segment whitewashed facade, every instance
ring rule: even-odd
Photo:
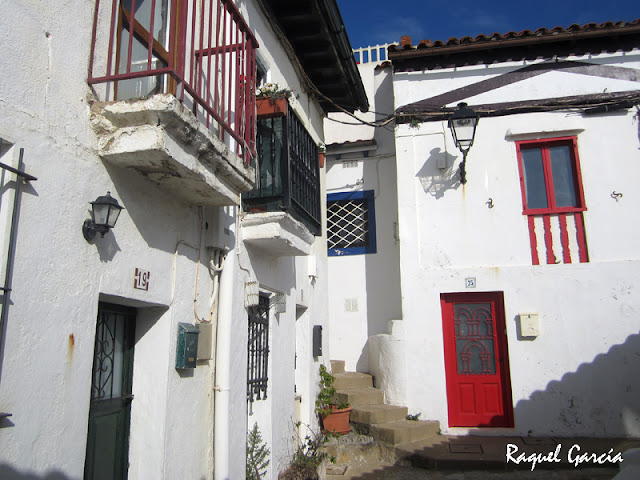
[[[467,60],[462,44],[438,52],[437,45],[391,47],[389,56],[393,67],[393,109],[375,111],[404,114],[395,127],[395,175],[399,248],[401,316],[390,316],[389,336],[359,333],[351,351],[332,329],[332,355],[338,351],[351,359],[351,367],[377,374],[392,404],[404,399],[410,413],[422,412],[422,419],[439,420],[443,432],[507,435],[623,437],[640,435],[639,388],[635,373],[638,369],[640,298],[633,287],[638,280],[638,231],[632,219],[639,202],[633,188],[639,165],[638,105],[640,57],[636,23],[613,26],[629,34],[579,43],[599,27],[579,28],[578,54],[565,44],[537,49],[533,38],[527,54],[509,47],[509,38],[501,39],[502,55],[483,50],[482,40],[469,47]],[[468,402],[481,402],[464,386],[463,358],[452,364],[444,349],[454,344],[452,329],[460,327],[445,312],[454,304],[478,304],[495,297],[504,321],[504,352],[494,368],[503,370],[505,421],[460,420],[461,411],[474,409]],[[554,147],[558,138],[577,146],[581,185],[584,203],[578,198],[579,213],[542,215],[526,214],[525,172],[521,171],[518,149]],[[467,155],[465,184],[461,185],[459,169],[462,157],[454,142],[446,120],[462,101],[481,113],[474,144]],[[364,254],[358,259],[329,257],[330,287],[360,275],[345,260],[368,262]],[[396,300],[394,270],[377,278],[387,293],[374,293],[366,283],[361,293],[380,302]],[[376,312],[357,321],[373,330],[380,324]],[[348,182],[334,181],[329,169],[328,190],[347,187]],[[331,297],[330,312],[341,310],[344,299]],[[390,177],[364,177],[372,185],[384,185]],[[367,363],[356,362],[365,343],[369,346]],[[344,131],[338,137],[342,142],[363,139],[360,131],[348,139]],[[527,313],[533,320],[532,330],[527,330]],[[380,89],[374,98],[385,98]],[[328,131],[328,143],[335,137]]]
[[[25,173],[37,178],[22,185],[9,302],[4,307],[0,347],[0,478],[83,478],[86,464],[97,317],[104,309],[127,307],[125,322],[136,323],[129,362],[132,366],[131,395],[122,401],[130,405],[128,448],[128,479],[244,478],[247,429],[257,422],[271,454],[267,478],[274,478],[286,467],[297,445],[296,420],[317,427],[314,410],[319,363],[328,362],[328,341],[321,356],[312,356],[312,326],[323,326],[328,340],[326,237],[316,235],[286,212],[274,222],[268,213],[244,213],[239,199],[255,185],[255,169],[234,153],[232,140],[221,141],[202,125],[202,112],[197,118],[171,95],[150,95],[136,101],[107,102],[111,86],[88,84],[93,17],[98,10],[97,39],[107,42],[110,12],[97,9],[94,2],[73,1],[60,4],[13,2],[0,23],[2,57],[0,64],[7,79],[0,87],[0,162],[16,169],[22,155]],[[238,2],[237,8],[260,46],[256,57],[265,80],[294,89],[290,105],[315,145],[323,141],[323,107],[309,95],[310,88],[275,28],[274,20],[253,0]],[[270,298],[267,399],[247,402],[248,312],[260,293]],[[90,217],[90,202],[108,191],[124,207],[114,229],[88,242],[83,236],[82,223]],[[179,323],[199,327],[200,344],[196,368],[176,369]],[[2,277],[4,281],[16,177],[3,169],[2,220]],[[113,448],[115,433],[98,440],[99,448]],[[324,169],[320,169],[319,186],[321,199],[325,197]],[[136,271],[148,274],[146,283],[134,283]],[[95,62],[108,62],[96,51]]]
[[[376,242],[376,252],[351,255],[333,255],[329,257],[329,310],[332,327],[330,336],[333,359],[345,360],[346,369],[352,371],[369,371],[369,360],[367,342],[370,336],[386,333],[388,320],[401,319],[399,252],[397,232],[397,206],[394,137],[392,124],[384,128],[375,128],[371,125],[358,125],[354,119],[345,114],[333,113],[325,122],[327,137],[327,192],[329,196],[351,192],[372,192],[375,212],[375,228],[370,233]],[[358,64],[371,105],[371,113],[358,113],[358,117],[374,123],[379,116],[372,112],[385,112],[393,109],[390,69],[379,69],[376,62]]]

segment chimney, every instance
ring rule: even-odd
[[[403,49],[406,45],[407,46],[411,47],[412,45],[411,37],[407,35],[408,36],[402,36],[401,39],[401,46]]]

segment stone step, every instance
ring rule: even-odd
[[[332,360],[330,361],[331,373],[334,375],[345,372],[345,361],[343,360]]]
[[[408,411],[407,407],[382,404],[378,404],[374,405],[365,405],[354,407],[351,413],[350,421],[358,423],[373,424],[379,424],[406,419]]]
[[[525,474],[531,475],[531,462],[522,462],[518,464],[514,462],[506,463],[505,458],[506,445],[510,444],[518,449],[514,456],[523,455],[527,458],[534,454],[545,455],[553,452],[560,445],[559,462],[542,461],[535,466],[536,471],[545,469],[560,470],[564,469],[574,471],[582,469],[591,471],[579,475],[574,478],[605,479],[613,478],[612,474],[607,473],[602,476],[595,471],[615,471],[618,465],[607,462],[600,464],[593,462],[585,462],[576,466],[573,462],[570,462],[567,454],[569,447],[576,444],[580,446],[582,452],[606,452],[612,448],[614,452],[623,451],[630,446],[640,445],[640,440],[634,439],[598,438],[572,438],[556,439],[548,437],[473,436],[457,436],[435,435],[419,441],[395,444],[396,458],[404,463],[409,463],[414,467],[436,470],[468,471],[473,470],[483,471],[498,470],[502,471],[523,470]],[[640,477],[636,475],[628,478],[635,480]],[[624,468],[627,457],[620,467]],[[562,474],[557,478],[566,478]]]
[[[339,390],[336,394],[336,400],[338,404],[348,403],[353,406],[357,406],[377,404],[382,404],[384,401],[384,395],[383,391],[372,387],[362,387],[360,388],[351,388]]]
[[[337,390],[341,390],[351,388],[356,388],[373,387],[373,378],[370,374],[355,372],[344,372],[342,373],[334,374],[335,379],[334,386]]]
[[[355,465],[377,464],[383,462],[391,464],[395,459],[395,451],[392,446],[382,445],[370,436],[358,434],[353,431],[347,434],[337,437],[330,437],[324,447],[327,453],[331,456],[335,458],[337,465],[348,465],[351,467]]]
[[[397,421],[371,425],[368,432],[376,439],[392,444],[396,444],[410,442],[414,442],[437,435],[440,429],[439,421],[421,421],[399,420]]]

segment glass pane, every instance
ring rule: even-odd
[[[543,165],[541,148],[529,148],[521,150],[523,166],[525,189],[527,208],[531,209],[540,208],[548,208],[548,204]]]
[[[93,208],[94,223],[100,225],[106,225],[109,211],[109,206],[105,204],[95,204],[91,207]]]
[[[151,22],[151,16],[152,0],[135,0],[135,34],[132,40],[130,71],[135,72],[151,70],[165,67],[166,63],[157,55],[158,51],[152,46],[152,56],[150,66],[148,58],[149,50],[148,39],[149,31],[153,26],[153,37],[164,49],[168,49],[168,0],[155,0],[155,9],[152,27]],[[158,92],[161,87],[161,76],[149,76],[140,78],[118,82],[118,99],[129,99],[153,94]],[[127,69],[130,29],[129,24],[132,0],[122,0],[122,29],[119,33],[119,52],[118,73],[126,73]]]
[[[123,372],[123,365],[125,345],[124,346],[125,337],[124,339],[125,331],[124,324],[125,320],[123,316],[118,314],[110,314],[114,318],[114,322],[116,326],[115,345],[113,367],[113,375],[112,398],[120,397],[122,394]]]
[[[491,303],[478,303],[474,304],[454,304],[455,332],[457,365],[459,374],[491,375],[496,373],[494,343],[494,326]]]
[[[467,118],[452,120],[455,133],[456,141],[460,144],[461,149],[467,149],[472,144],[474,137],[474,133],[476,126],[477,122],[473,119]]]
[[[570,148],[567,144],[548,148],[551,161],[556,207],[577,207],[577,202],[575,188],[575,175],[573,161],[572,161]]]
[[[99,400],[115,398],[122,394],[122,389],[124,330],[124,316],[103,312],[99,316],[97,326],[94,358],[92,399]]]
[[[153,28],[154,38],[160,42],[166,48],[168,41],[167,34],[168,12],[168,0],[155,0],[155,7],[153,23]],[[151,20],[152,0],[135,0],[135,20],[148,32],[151,28]],[[131,11],[132,0],[123,0],[122,4],[127,14]]]
[[[121,212],[120,208],[110,207],[109,211],[109,215],[107,223],[110,227],[114,227]]]
[[[262,196],[278,196],[282,194],[282,176],[281,171],[282,157],[284,153],[283,136],[283,117],[278,117],[261,122],[259,133],[263,138],[261,144],[263,149],[259,152],[261,161],[260,170],[260,185],[262,192]]]

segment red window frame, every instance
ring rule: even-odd
[[[516,142],[516,146],[523,204],[523,215],[561,214],[561,213],[582,212],[587,210],[585,203],[577,144],[577,137],[573,136],[569,137],[561,137],[546,139],[525,140]],[[549,152],[549,148],[554,146],[567,145],[570,147],[571,158],[574,171],[574,185],[577,207],[556,207],[555,192],[553,182],[553,177]],[[543,166],[548,207],[544,208],[528,208],[522,154],[522,150],[530,148],[540,148],[542,155]]]

